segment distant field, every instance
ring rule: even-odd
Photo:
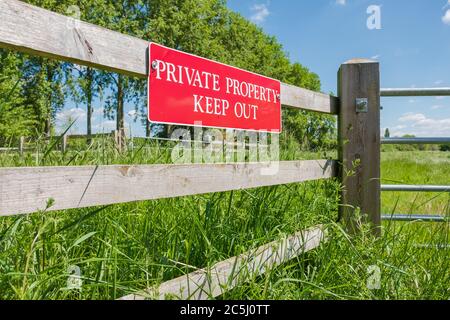
[[[401,152],[382,152],[382,184],[404,184],[445,185],[450,186],[450,152],[427,151]],[[384,192],[382,195],[382,212],[387,213],[395,213],[438,214],[450,214],[450,193],[427,193],[405,192]]]

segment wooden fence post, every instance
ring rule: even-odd
[[[114,139],[116,147],[119,153],[126,151],[126,134],[124,129],[122,129],[113,131],[114,133]]]
[[[23,156],[24,150],[24,145],[25,137],[23,136],[21,136],[19,140],[19,152],[21,156]]]
[[[60,150],[64,153],[66,152],[67,148],[67,138],[68,138],[67,134],[64,134],[63,138],[62,136],[62,150]]]
[[[372,222],[374,235],[380,235],[381,216],[380,211],[380,86],[379,63],[371,60],[354,59],[341,65],[338,76],[338,92],[340,100],[339,121],[339,147],[340,175],[343,186],[340,214],[341,219],[345,224],[348,231],[352,233],[358,231],[360,213],[363,222]]]
[[[117,130],[113,130],[112,133],[113,140],[114,142],[114,146],[117,147],[118,141],[118,135]]]

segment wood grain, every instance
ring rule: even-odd
[[[339,96],[341,103],[339,118],[339,161],[344,165],[340,173],[343,184],[341,215],[349,230],[354,232],[358,229],[357,216],[357,210],[360,209],[362,214],[367,216],[369,221],[373,223],[375,233],[379,235],[381,222],[380,207],[380,86],[379,63],[369,60],[352,60],[342,65],[339,72]],[[368,98],[368,112],[356,112],[356,98]]]
[[[210,267],[187,274],[163,283],[156,287],[122,297],[118,300],[135,300],[156,299],[163,300],[167,298],[175,298],[185,300],[204,300],[217,297],[239,285],[253,278],[263,274],[267,271],[301,255],[306,252],[316,248],[326,239],[322,226],[317,226],[300,232],[281,240],[275,241],[243,254],[218,263]]]
[[[338,109],[339,103],[338,98],[325,94],[316,92],[309,90],[286,84],[282,83],[281,86],[281,102],[283,106],[294,108],[298,108],[313,111],[324,113],[333,114],[338,114]]]
[[[92,24],[73,19],[17,0],[1,0],[0,5],[0,46],[31,54],[68,61],[84,65],[122,73],[134,76],[145,76],[147,72],[146,57],[148,49],[148,42],[143,40],[112,31]]]
[[[335,173],[335,161],[321,160],[310,161],[290,161],[276,163],[272,165],[259,163],[233,164],[145,165],[86,166],[76,167],[42,167],[0,168],[0,215],[24,214],[46,209],[47,200],[54,199],[54,205],[48,210],[56,210],[94,206],[173,197],[252,188],[300,182],[333,177]],[[267,174],[274,170],[272,175]]]
[[[88,23],[70,18],[17,0],[1,0],[0,5],[0,47],[14,50],[26,53],[70,62],[136,77],[146,78],[148,73],[148,41],[119,33]],[[287,107],[303,109],[327,113],[337,114],[337,98],[282,83],[280,92],[282,104]]]

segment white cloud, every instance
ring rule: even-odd
[[[131,110],[127,113],[129,117],[133,117],[137,115],[139,113],[137,111],[133,109],[134,110]]]
[[[115,130],[116,130],[116,120],[106,120],[93,126],[93,132],[98,133],[110,133]],[[126,136],[130,136],[130,122],[126,121],[124,123],[124,127]]]
[[[450,9],[448,9],[445,14],[442,18],[443,23],[449,25],[450,25]]]
[[[86,116],[86,112],[83,109],[79,108],[73,108],[69,109],[63,110],[56,114],[56,119],[57,121],[66,122],[72,120],[72,121],[76,119],[80,120],[80,118],[84,118]]]
[[[416,100],[414,99],[409,99],[408,102],[411,103],[411,104],[416,102]]]
[[[70,109],[65,109],[61,111],[56,114],[56,131],[60,133],[64,132],[69,124],[76,119],[77,120],[68,131],[69,134],[86,134],[86,124],[87,114],[85,110],[80,108],[72,108]],[[100,107],[93,110],[92,123],[92,133],[109,133],[116,129],[116,120],[108,120],[103,117],[104,107]],[[124,126],[127,135],[129,135],[130,127],[131,122],[125,120]]]
[[[441,136],[442,137],[450,136],[450,118],[439,118],[441,119],[430,118],[425,115],[421,113],[407,113],[403,115],[397,120],[402,124],[392,129],[392,136],[402,136],[408,134],[412,134],[421,137]]]
[[[345,6],[346,4],[346,0],[336,0],[336,4],[339,5]]]
[[[433,110],[436,110],[444,108],[444,106],[440,105],[434,105],[430,108]]]
[[[381,56],[382,55],[378,54],[373,56],[370,58],[373,60],[378,60]]]
[[[257,24],[262,23],[263,23],[270,14],[267,4],[254,4],[251,8],[252,14],[250,18],[250,20]]]
[[[426,119],[425,115],[419,113],[417,114],[411,113],[407,113],[403,115],[398,119],[401,122],[418,122],[423,120]]]
[[[114,120],[105,120],[107,121],[102,121],[102,122],[93,126],[93,130],[94,129],[98,132],[102,132],[106,133],[116,129],[116,121]]]
[[[382,131],[383,135],[387,128],[388,129],[389,129],[391,133],[396,131],[397,130],[401,130],[407,127],[408,126],[402,125],[397,125],[397,126],[386,128],[381,128],[381,133]]]
[[[55,114],[56,126],[56,132],[59,134],[63,132],[67,129],[70,124],[72,124],[68,132],[70,134],[76,134],[80,133],[79,125],[83,125],[86,119],[86,110],[79,108],[73,108],[69,109],[65,109]]]
[[[104,113],[104,108],[102,107],[101,107],[94,109],[93,112],[94,115],[103,115]]]
[[[442,80],[438,80],[433,83],[436,85],[440,85],[444,82]]]
[[[141,118],[146,118],[146,113],[142,113],[134,109],[133,109],[129,111],[126,115],[130,118],[134,120],[134,119]]]

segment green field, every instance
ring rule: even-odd
[[[340,187],[337,181],[330,180],[214,194],[55,212],[44,212],[21,216],[4,217],[0,219],[0,299],[114,299],[212,264],[308,227],[321,223],[328,225],[328,241],[316,249],[236,288],[219,298],[224,299],[450,299],[449,223],[436,224],[416,222],[383,224],[383,235],[379,240],[371,237],[365,225],[359,236],[348,236],[336,222]],[[154,144],[120,156],[104,145],[86,152],[72,151],[64,155],[58,152],[27,154],[23,159],[16,155],[1,155],[0,166],[132,163],[166,163],[170,157],[166,149]],[[398,152],[382,154],[382,183],[405,183],[450,184],[450,153],[430,152]],[[449,214],[450,194],[417,194],[385,193],[383,197],[383,212]],[[82,290],[67,290],[68,268],[73,265],[79,266],[83,279]],[[381,271],[381,289],[371,290],[367,288],[369,266],[377,266]],[[305,154],[282,151],[282,159],[320,158],[334,154]]]
[[[387,184],[403,184],[450,185],[450,152],[426,151],[415,151],[413,152],[390,152],[382,153],[382,183]],[[382,209],[383,213],[403,213],[432,214],[450,214],[450,193],[430,193],[391,192],[383,194]]]

